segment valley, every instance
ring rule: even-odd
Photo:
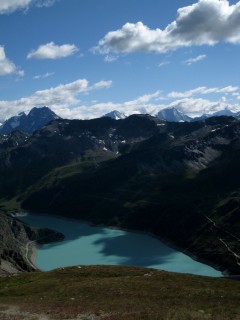
[[[239,243],[238,239],[239,227],[239,174],[238,166],[240,154],[239,134],[240,130],[239,120],[231,117],[215,117],[196,122],[167,122],[148,115],[133,115],[120,121],[106,117],[90,120],[68,120],[60,119],[54,120],[16,145],[5,144],[0,154],[1,161],[0,168],[1,177],[0,192],[2,211],[14,213],[24,211],[34,213],[56,214],[69,218],[81,219],[97,224],[151,233],[173,246],[205,263],[215,267],[226,274],[239,275]],[[16,131],[14,136],[18,137],[22,134]]]

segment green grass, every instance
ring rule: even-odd
[[[49,319],[78,319],[101,319],[144,319],[159,320],[163,319],[180,320],[190,319],[233,320],[240,319],[240,283],[236,281],[188,275],[182,275],[154,270],[132,267],[112,267],[92,266],[90,267],[73,267],[45,273],[40,272],[9,277],[0,279],[0,306],[17,306],[28,312],[48,315]]]

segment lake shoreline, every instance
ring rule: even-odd
[[[191,253],[187,250],[177,246],[172,243],[168,240],[160,237],[152,233],[151,232],[127,228],[114,226],[101,223],[98,224],[88,220],[78,219],[76,218],[63,216],[54,214],[41,213],[22,213],[24,214],[18,213],[20,214],[15,215],[19,217],[26,215],[36,215],[40,216],[56,218],[79,223],[84,224],[88,226],[95,227],[107,228],[109,229],[122,231],[129,232],[137,234],[147,235],[158,240],[170,248],[182,253],[189,257],[193,260],[200,263],[208,266],[213,268],[217,271],[221,272],[222,276],[218,276],[221,277],[229,277],[229,275],[221,270],[220,271],[220,266],[217,265],[212,263],[209,263],[209,261],[199,258],[195,255]],[[55,231],[57,230],[51,229]],[[37,247],[36,245],[36,249],[37,251]]]

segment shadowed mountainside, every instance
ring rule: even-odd
[[[51,213],[88,220],[92,222],[150,232],[178,247],[187,253],[232,274],[239,274],[239,256],[240,248],[238,235],[240,230],[239,215],[240,191],[240,121],[230,117],[222,117],[210,118],[200,122],[182,123],[165,122],[147,115],[136,115],[117,121],[108,117],[91,120],[56,120],[35,133],[25,142],[12,149],[1,152],[0,173],[2,178],[0,184],[0,195],[7,207],[13,201],[27,211]]]

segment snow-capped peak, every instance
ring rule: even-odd
[[[123,119],[127,118],[125,117],[127,116],[123,113],[116,110],[114,110],[104,115],[103,117],[109,117],[116,120]]]
[[[171,108],[166,108],[159,111],[156,115],[156,117],[162,120],[173,122],[176,122],[191,121],[191,118],[184,114],[175,108],[173,107]]]

